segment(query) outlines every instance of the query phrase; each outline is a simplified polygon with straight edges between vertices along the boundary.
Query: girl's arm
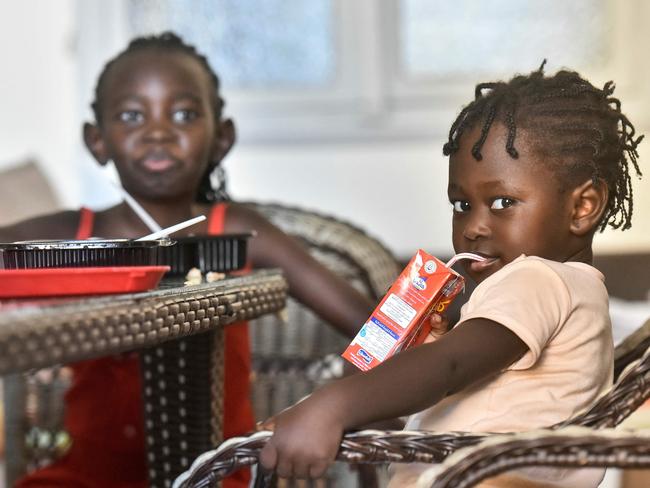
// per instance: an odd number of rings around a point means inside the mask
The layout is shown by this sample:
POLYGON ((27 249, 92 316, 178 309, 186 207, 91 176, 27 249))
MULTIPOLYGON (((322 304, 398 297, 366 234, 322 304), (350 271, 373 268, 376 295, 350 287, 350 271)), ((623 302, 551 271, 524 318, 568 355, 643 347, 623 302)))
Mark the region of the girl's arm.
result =
POLYGON ((282 268, 288 281, 290 294, 350 338, 354 337, 376 305, 342 278, 330 271, 312 257, 298 241, 269 222, 257 213, 240 205, 233 204, 229 207, 225 232, 244 232, 253 229, 257 232, 257 236, 249 241, 249 255, 254 267, 277 267, 282 268))
POLYGON ((32 218, 4 227, 0 228, 0 241, 5 243, 25 240, 48 239, 74 239, 79 223, 79 211, 63 211, 56 213, 32 218))
POLYGON ((266 469, 276 469, 280 477, 320 477, 335 458, 344 431, 376 421, 411 414, 424 409, 476 382, 497 374, 521 357, 527 350, 527 346, 511 331, 498 323, 485 319, 473 319, 461 324, 435 341, 400 353, 368 372, 347 377, 319 389, 306 399, 275 417, 275 433, 261 453, 260 461, 266 469))

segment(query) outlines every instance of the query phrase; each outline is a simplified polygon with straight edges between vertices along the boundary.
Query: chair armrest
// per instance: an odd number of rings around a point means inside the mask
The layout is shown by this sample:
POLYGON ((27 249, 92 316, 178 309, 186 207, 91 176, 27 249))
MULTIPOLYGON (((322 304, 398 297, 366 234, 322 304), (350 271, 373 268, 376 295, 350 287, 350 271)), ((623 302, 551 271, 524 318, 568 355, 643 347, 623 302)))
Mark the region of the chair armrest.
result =
POLYGON ((622 431, 610 429, 597 430, 581 427, 569 427, 561 430, 540 430, 513 435, 495 436, 476 445, 460 450, 448 458, 432 476, 436 478, 430 488, 468 488, 485 479, 516 468, 536 466, 581 468, 590 467, 650 468, 650 430, 632 431, 622 431))
MULTIPOLYGON (((425 463, 439 463, 451 453, 461 448, 476 444, 485 438, 486 434, 453 432, 447 433, 440 433, 420 431, 391 431, 364 430, 345 434, 336 460, 354 464, 408 463, 412 462, 425 463)), ((205 452, 195 460, 189 470, 179 476, 174 483, 174 488, 209 486, 237 470, 257 463, 259 453, 271 436, 273 432, 263 431, 248 436, 231 438, 220 445, 217 449, 205 452)))

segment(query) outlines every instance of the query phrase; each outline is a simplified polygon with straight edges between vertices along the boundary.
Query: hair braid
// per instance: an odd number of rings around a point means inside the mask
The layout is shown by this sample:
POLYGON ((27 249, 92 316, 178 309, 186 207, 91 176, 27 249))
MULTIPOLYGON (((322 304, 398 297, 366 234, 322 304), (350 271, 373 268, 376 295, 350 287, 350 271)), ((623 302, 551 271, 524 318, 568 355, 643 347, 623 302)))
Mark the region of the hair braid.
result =
POLYGON ((480 151, 487 137, 490 128, 495 118, 496 114, 496 104, 492 103, 485 107, 487 114, 483 126, 481 130, 481 134, 479 139, 472 148, 472 154, 476 160, 481 160, 482 156, 480 151))

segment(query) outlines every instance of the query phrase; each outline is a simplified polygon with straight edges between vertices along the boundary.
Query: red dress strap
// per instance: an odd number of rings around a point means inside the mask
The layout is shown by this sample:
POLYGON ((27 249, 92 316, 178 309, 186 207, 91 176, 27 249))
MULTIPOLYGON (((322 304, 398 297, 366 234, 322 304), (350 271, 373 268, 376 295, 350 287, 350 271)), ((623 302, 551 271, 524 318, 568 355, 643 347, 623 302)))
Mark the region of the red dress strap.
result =
POLYGON ((218 235, 224 232, 226 213, 228 206, 227 202, 221 202, 223 203, 216 204, 211 207, 208 222, 208 235, 218 235))
POLYGON ((94 222, 94 212, 90 209, 85 207, 81 207, 80 212, 80 217, 78 229, 75 238, 78 240, 82 240, 89 239, 92 235, 93 228, 94 222))

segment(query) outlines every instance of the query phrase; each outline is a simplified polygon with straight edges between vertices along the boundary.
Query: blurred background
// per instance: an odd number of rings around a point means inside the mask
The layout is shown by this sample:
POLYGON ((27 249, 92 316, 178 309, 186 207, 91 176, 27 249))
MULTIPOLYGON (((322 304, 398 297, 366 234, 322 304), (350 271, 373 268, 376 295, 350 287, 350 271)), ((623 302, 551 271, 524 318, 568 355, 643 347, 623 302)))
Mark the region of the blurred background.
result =
MULTIPOLYGON (((279 202, 319 210, 356 223, 383 242, 401 258, 407 258, 419 246, 439 255, 450 255, 450 207, 446 199, 446 161, 441 150, 450 125, 462 105, 470 102, 476 83, 536 69, 546 57, 548 73, 565 66, 575 68, 598 86, 613 78, 624 110, 641 133, 650 132, 650 60, 646 53, 650 4, 642 0, 527 0, 454 0, 113 0, 0 0, 0 169, 2 176, 0 222, 15 220, 33 212, 83 205, 99 208, 114 204, 119 197, 107 182, 112 169, 100 170, 81 144, 81 123, 92 118, 89 107, 97 77, 105 62, 123 48, 132 36, 174 29, 206 54, 222 79, 227 114, 237 123, 239 140, 225 163, 231 193, 236 199, 279 202)), ((633 230, 606 233, 597 238, 597 251, 633 252, 650 250, 650 178, 635 182, 636 201, 633 230)), ((641 166, 649 169, 650 141, 641 145, 641 166)))

